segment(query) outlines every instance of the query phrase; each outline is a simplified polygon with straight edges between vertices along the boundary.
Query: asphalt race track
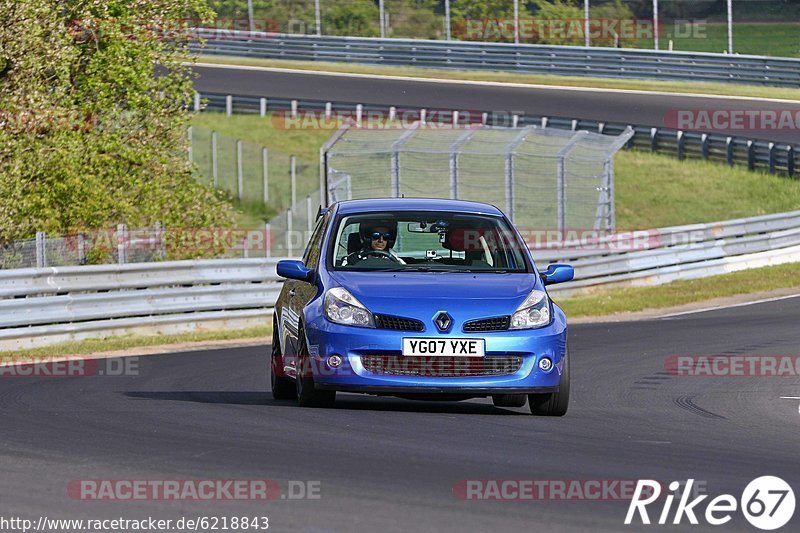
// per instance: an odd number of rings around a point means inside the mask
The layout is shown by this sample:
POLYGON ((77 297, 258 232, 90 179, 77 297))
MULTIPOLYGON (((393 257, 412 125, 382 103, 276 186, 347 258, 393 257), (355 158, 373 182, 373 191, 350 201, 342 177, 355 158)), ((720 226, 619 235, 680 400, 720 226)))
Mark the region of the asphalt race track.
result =
MULTIPOLYGON (((438 83, 330 75, 321 75, 283 71, 235 69, 206 66, 196 66, 194 70, 200 77, 194 82, 198 91, 251 96, 391 105, 400 107, 513 112, 533 115, 558 116, 660 127, 670 125, 665 123, 665 117, 669 114, 674 117, 677 110, 782 110, 800 111, 800 104, 711 97, 688 97, 684 95, 637 94, 587 90, 571 91, 557 88, 513 87, 442 82, 438 83)), ((740 130, 730 134, 779 142, 798 142, 798 132, 794 127, 750 132, 740 130)))
MULTIPOLYGON (((523 409, 498 409, 485 399, 458 403, 427 403, 340 393, 335 409, 302 409, 289 402, 272 401, 268 390, 267 347, 229 349, 197 353, 149 356, 139 359, 138 377, 0 378, 0 430, 3 434, 0 465, 5 491, 0 498, 2 516, 65 518, 170 518, 206 516, 267 515, 274 531, 344 532, 355 531, 524 531, 649 530, 646 526, 624 527, 626 501, 465 501, 454 497, 453 487, 460 480, 634 480, 648 477, 666 482, 691 478, 704 481, 708 495, 731 493, 738 499, 747 482, 762 475, 778 475, 800 490, 800 462, 797 458, 800 417, 797 401, 778 398, 800 395, 798 377, 672 377, 664 369, 666 357, 678 354, 798 355, 800 297, 768 303, 645 322, 572 326, 570 336, 573 364, 573 403, 565 419, 536 418, 523 409), (320 481, 321 498, 308 500, 181 502, 167 501, 109 502, 73 500, 66 493, 70 479, 261 479, 277 479, 284 488, 289 480, 320 481)), ((754 530, 738 511, 724 530, 754 530)), ((798 515, 784 530, 797 529, 798 515)), ((691 530, 709 530, 702 523, 691 530)), ((660 506, 650 514, 657 520, 660 506)))

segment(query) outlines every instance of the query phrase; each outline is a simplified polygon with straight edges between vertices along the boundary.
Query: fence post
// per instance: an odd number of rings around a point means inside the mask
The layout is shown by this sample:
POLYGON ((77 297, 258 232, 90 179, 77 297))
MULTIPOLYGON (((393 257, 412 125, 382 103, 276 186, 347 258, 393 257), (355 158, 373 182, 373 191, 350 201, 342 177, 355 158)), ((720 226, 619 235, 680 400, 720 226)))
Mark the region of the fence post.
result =
POLYGON ((230 117, 232 115, 233 107, 233 99, 232 95, 227 95, 226 98, 226 115, 230 117))
POLYGON ((266 258, 271 258, 271 225, 268 221, 265 225, 265 246, 266 258))
POLYGON ((733 166, 734 162, 734 156, 733 137, 728 136, 726 139, 726 162, 729 166, 733 166))
POLYGON ((118 264, 123 265, 127 263, 127 228, 125 224, 118 224, 117 229, 117 244, 118 260, 118 264))
POLYGON ((389 121, 391 122, 395 121, 397 115, 396 110, 396 106, 390 106, 389 111, 389 121))
POLYGON ((768 147, 768 172, 774 175, 775 171, 775 145, 773 142, 769 142, 768 147))
POLYGON ((325 107, 325 117, 327 120, 331 119, 332 115, 332 102, 326 102, 325 107))
POLYGON ((363 111, 363 105, 361 104, 357 104, 356 107, 356 127, 362 127, 363 111))
POLYGON ((753 170, 755 166, 755 146, 753 140, 747 140, 747 166, 748 170, 753 170))
POLYGON ((158 252, 158 258, 164 259, 166 256, 165 244, 163 238, 164 229, 160 221, 155 223, 155 239, 158 252))
POLYGON ((424 108, 420 110, 420 121, 419 121, 422 125, 426 125, 427 115, 427 109, 424 108))
POLYGON ((87 261, 86 254, 86 239, 84 233, 79 233, 77 236, 77 241, 78 263, 80 265, 85 265, 87 261))
POLYGON ((677 156, 678 160, 684 160, 685 144, 685 136, 683 130, 678 130, 677 135, 677 156))
POLYGON ((297 119, 298 111, 298 101, 296 100, 291 100, 290 108, 291 110, 291 118, 295 119, 296 117, 297 119))
POLYGON ((237 139, 236 144, 236 154, 237 176, 237 188, 238 198, 241 203, 243 200, 243 192, 244 184, 243 180, 242 141, 237 139))
POLYGON ((794 149, 792 145, 787 145, 787 173, 789 177, 794 177, 794 149))
POLYGON ((260 115, 261 117, 265 117, 267 113, 267 98, 260 98, 260 115))
POLYGON ((287 241, 287 254, 290 258, 293 256, 292 237, 292 232, 293 208, 290 207, 287 211, 287 231, 286 235, 287 241))
POLYGON ((657 150, 657 140, 658 128, 654 127, 652 127, 650 133, 650 146, 651 152, 656 152, 657 150))
POLYGON ((212 130, 211 135, 211 146, 212 168, 212 173, 213 185, 216 189, 218 186, 218 169, 217 146, 217 132, 212 130))
POLYGON ((709 156, 709 145, 708 134, 704 133, 701 136, 701 151, 702 159, 707 160, 709 156))
POLYGON ((265 208, 269 200, 269 150, 265 147, 261 147, 261 165, 263 170, 264 188, 264 204, 265 208))
POLYGON ((37 268, 44 268, 47 266, 46 249, 46 236, 45 232, 36 232, 35 244, 36 254, 36 264, 37 268))
POLYGON ((605 122, 599 122, 598 125, 598 132, 599 134, 603 134, 605 129, 605 122))
POLYGON ((571 122, 571 129, 572 131, 576 131, 577 130, 578 120, 576 119, 572 119, 571 122))
POLYGON ((313 224, 314 222, 312 208, 311 197, 309 194, 306 199, 307 223, 307 237, 303 242, 310 240, 311 235, 313 231, 313 224))
POLYGON ((291 190, 291 205, 293 208, 296 203, 296 158, 293 154, 290 157, 290 168, 291 190))
POLYGON ((196 112, 200 112, 201 110, 201 96, 199 92, 195 92, 194 95, 194 111, 196 112))
POLYGON ((191 164, 193 161, 193 148, 192 144, 193 140, 193 127, 189 126, 187 131, 188 151, 188 159, 191 164))
POLYGON ((545 116, 544 115, 541 119, 541 126, 542 128, 546 128, 548 126, 549 118, 545 116))

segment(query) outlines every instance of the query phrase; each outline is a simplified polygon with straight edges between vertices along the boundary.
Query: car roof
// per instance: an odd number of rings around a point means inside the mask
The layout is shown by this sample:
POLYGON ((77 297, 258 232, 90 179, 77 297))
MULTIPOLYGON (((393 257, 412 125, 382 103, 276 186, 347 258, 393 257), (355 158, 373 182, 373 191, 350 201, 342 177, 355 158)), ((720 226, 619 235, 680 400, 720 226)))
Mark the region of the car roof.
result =
POLYGON ((363 199, 343 201, 338 203, 338 214, 352 214, 387 211, 432 211, 436 210, 441 211, 462 212, 476 214, 485 214, 502 216, 502 212, 495 206, 483 203, 460 200, 417 198, 381 198, 377 199, 363 199))

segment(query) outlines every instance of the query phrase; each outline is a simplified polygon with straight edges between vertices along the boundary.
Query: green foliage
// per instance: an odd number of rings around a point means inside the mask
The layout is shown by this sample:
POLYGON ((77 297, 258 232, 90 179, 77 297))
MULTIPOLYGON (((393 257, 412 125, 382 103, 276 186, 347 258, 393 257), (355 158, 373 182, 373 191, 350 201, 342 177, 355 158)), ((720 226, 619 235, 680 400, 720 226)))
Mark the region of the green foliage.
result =
POLYGON ((0 0, 0 186, 5 205, 0 210, 0 243, 30 237, 38 230, 61 234, 127 223, 130 227, 148 226, 160 221, 170 228, 225 226, 231 223, 228 205, 220 194, 198 183, 186 156, 186 130, 189 118, 186 107, 192 96, 191 70, 187 65, 186 34, 180 27, 189 19, 208 19, 212 14, 201 0, 15 0, 0 0))

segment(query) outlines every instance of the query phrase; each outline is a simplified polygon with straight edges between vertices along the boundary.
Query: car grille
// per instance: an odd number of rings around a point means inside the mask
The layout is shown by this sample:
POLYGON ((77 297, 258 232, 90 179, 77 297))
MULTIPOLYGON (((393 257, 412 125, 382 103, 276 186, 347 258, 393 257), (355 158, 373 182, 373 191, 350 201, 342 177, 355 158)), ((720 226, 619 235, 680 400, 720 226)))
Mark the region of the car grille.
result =
POLYGON ((407 331, 424 331, 424 326, 421 321, 413 319, 400 317, 376 314, 374 317, 377 329, 383 329, 407 331))
POLYGON ((366 355, 361 357, 362 364, 365 370, 376 374, 406 376, 451 377, 486 376, 513 374, 519 370, 522 364, 522 356, 491 356, 478 358, 474 357, 431 357, 409 356, 366 355))
POLYGON ((482 332, 501 331, 508 330, 510 326, 510 316, 503 316, 501 317, 496 317, 469 321, 464 324, 463 331, 468 332, 482 332))

